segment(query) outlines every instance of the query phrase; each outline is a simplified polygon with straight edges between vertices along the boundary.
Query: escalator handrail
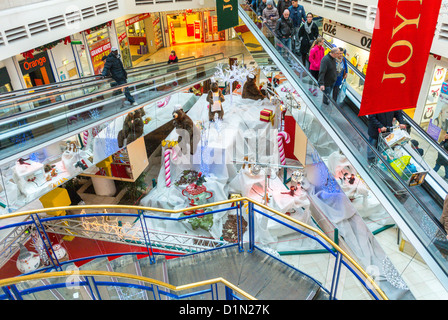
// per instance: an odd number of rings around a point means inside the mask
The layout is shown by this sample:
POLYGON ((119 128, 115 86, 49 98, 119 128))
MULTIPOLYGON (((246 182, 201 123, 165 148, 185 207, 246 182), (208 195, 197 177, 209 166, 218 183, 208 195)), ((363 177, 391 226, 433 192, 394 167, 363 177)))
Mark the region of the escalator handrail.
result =
MULTIPOLYGON (((3 105, 11 101, 15 101, 18 99, 24 99, 31 98, 45 94, 50 94, 64 90, 75 90, 83 86, 92 86, 103 81, 114 81, 110 78, 101 79, 99 75, 91 76, 82 79, 92 78, 90 80, 73 85, 68 83, 60 86, 57 88, 48 89, 41 91, 21 95, 20 97, 10 97, 0 101, 0 110, 7 108, 11 108, 11 106, 7 106, 3 105)), ((142 66, 130 69, 128 75, 144 72, 162 67, 167 66, 166 62, 155 64, 142 66)), ((181 66, 185 64, 191 63, 193 61, 198 61, 212 58, 215 56, 220 56, 224 57, 223 53, 218 53, 186 61, 182 61, 177 64, 181 66)), ((27 103, 27 101, 22 101, 17 104, 22 104, 27 103)), ((42 99, 47 99, 52 97, 42 97, 42 99)), ((59 94, 64 94, 63 92, 59 94)))
MULTIPOLYGON (((26 91, 35 91, 39 90, 43 91, 55 86, 67 85, 69 86, 76 82, 83 82, 84 80, 88 81, 91 79, 95 80, 95 78, 98 78, 98 75, 92 75, 90 76, 82 77, 80 78, 67 80, 54 83, 37 86, 32 88, 28 88, 20 89, 9 92, 1 93, 0 96, 0 101, 6 96, 11 96, 17 94, 27 94, 26 91)), ((188 57, 179 59, 179 62, 184 62, 188 60, 194 60, 196 56, 190 56, 188 57)), ((141 66, 127 69, 126 68, 127 72, 131 72, 135 70, 141 68, 149 66, 147 65, 144 66, 141 66)), ((160 62, 152 65, 152 66, 159 65, 166 65, 166 62, 160 62)))
MULTIPOLYGON (((414 194, 405 183, 403 183, 402 179, 398 174, 391 166, 382 156, 376 148, 371 147, 368 141, 356 126, 353 125, 349 118, 344 111, 339 108, 332 98, 327 95, 327 99, 332 102, 332 107, 336 108, 345 119, 352 127, 356 131, 360 137, 376 156, 388 170, 397 180, 404 188, 406 191, 417 203, 432 221, 434 222, 438 229, 446 235, 447 234, 443 227, 441 223, 432 213, 424 203, 419 199, 414 194)), ((299 59, 284 45, 284 50, 286 49, 289 54, 288 56, 292 57, 299 66, 301 66, 304 71, 308 76, 314 84, 320 87, 315 79, 307 69, 307 68, 303 66, 299 59)), ((239 10, 243 12, 247 15, 245 11, 245 5, 241 4, 240 3, 239 10)), ((323 112, 318 108, 315 109, 318 111, 325 120, 326 118, 323 112)), ((268 47, 273 45, 266 39, 263 39, 268 47)), ((281 42, 280 41, 274 31, 273 35, 277 41, 281 42)), ((286 66, 290 67, 288 62, 284 61, 286 66)), ((301 87, 299 81, 295 80, 296 83, 301 87)), ((340 136, 340 140, 344 143, 344 139, 340 136)), ((292 69, 290 73, 295 75, 295 73, 292 69)), ((248 19, 252 24, 253 22, 248 16, 248 19)), ((261 33, 257 26, 254 27, 261 33)), ((307 96, 307 90, 303 90, 307 96)), ((263 37, 266 38, 266 37, 263 33, 263 37)), ((284 58, 280 56, 281 60, 284 58)), ((309 100, 314 103, 312 99, 309 100)), ((401 212, 398 209, 397 212, 401 212)), ((338 134, 336 130, 336 134, 338 134)), ((325 94, 324 92, 321 93, 325 94)))
MULTIPOLYGON (((403 117, 407 124, 409 124, 413 130, 417 131, 420 136, 429 144, 435 149, 437 150, 438 154, 441 154, 448 162, 448 152, 437 143, 433 138, 429 136, 427 132, 422 129, 406 112, 403 112, 403 117)), ((361 80, 365 81, 365 75, 349 61, 346 58, 347 65, 361 80)), ((331 49, 331 44, 324 39, 326 45, 331 49)), ((366 117, 365 115, 360 117, 366 117)), ((358 102, 361 103, 361 101, 358 102)))
MULTIPOLYGON (((102 95, 122 89, 130 86, 134 86, 163 78, 167 75, 165 74, 156 76, 149 79, 144 79, 106 89, 100 92, 91 93, 83 96, 60 102, 56 104, 37 109, 26 110, 25 112, 0 119, 0 126, 24 117, 29 114, 31 114, 34 116, 40 113, 50 111, 54 111, 61 107, 64 107, 74 103, 82 102, 93 98, 102 95)), ((179 70, 182 72, 191 70, 217 61, 221 61, 225 62, 226 58, 222 59, 197 65, 185 69, 179 70)), ((24 125, 23 128, 27 128, 24 125)))

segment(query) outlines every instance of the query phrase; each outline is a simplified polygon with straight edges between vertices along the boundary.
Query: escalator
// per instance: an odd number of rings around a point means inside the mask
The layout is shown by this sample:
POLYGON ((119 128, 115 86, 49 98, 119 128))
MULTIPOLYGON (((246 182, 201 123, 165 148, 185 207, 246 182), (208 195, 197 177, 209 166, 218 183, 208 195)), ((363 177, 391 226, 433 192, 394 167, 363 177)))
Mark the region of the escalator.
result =
MULTIPOLYGON (((42 93, 49 90, 64 88, 69 88, 76 85, 81 84, 87 84, 92 82, 98 80, 98 75, 93 75, 75 79, 67 80, 44 85, 37 86, 30 88, 21 89, 3 93, 0 94, 0 102, 8 98, 20 97, 20 96, 38 92, 42 93)), ((162 62, 158 63, 154 63, 154 64, 131 68, 126 69, 129 74, 150 67, 156 68, 166 66, 166 62, 162 62)), ((205 57, 200 57, 196 58, 193 56, 188 57, 179 59, 179 63, 182 63, 199 59, 203 58, 205 57)), ((212 55, 207 57, 218 56, 216 55, 212 55)), ((222 54, 218 54, 223 58, 222 54)))
MULTIPOLYGON (((403 116, 406 123, 412 139, 418 142, 423 151, 423 156, 417 153, 414 149, 408 150, 414 158, 418 158, 419 162, 425 162, 430 164, 428 174, 423 184, 413 187, 412 191, 420 196, 424 200, 431 211, 436 213, 441 212, 444 200, 448 191, 448 184, 441 176, 432 169, 435 160, 439 154, 446 159, 448 159, 448 155, 445 150, 418 125, 407 113, 403 112, 403 116)), ((359 110, 361 102, 362 87, 355 84, 364 83, 365 75, 361 72, 348 61, 347 64, 349 71, 349 76, 347 82, 347 93, 346 97, 342 103, 338 104, 339 108, 350 118, 352 122, 367 139, 368 116, 364 116, 358 117, 359 110)), ((330 48, 331 44, 326 41, 326 47, 330 48)))
MULTIPOLYGON (((30 94, 30 89, 26 89, 7 93, 0 95, 0 119, 13 115, 17 116, 24 112, 50 106, 55 105, 64 101, 68 103, 72 99, 78 98, 88 94, 99 92, 113 87, 116 84, 112 78, 107 78, 103 79, 97 75, 83 78, 61 82, 54 84, 41 86, 34 88, 30 94)), ((175 70, 185 69, 190 67, 224 58, 224 54, 220 53, 201 57, 194 59, 190 59, 180 60, 178 64, 174 67, 165 63, 160 63, 133 68, 127 70, 128 76, 127 82, 129 83, 169 73, 175 70)))
MULTIPOLYGON (((74 135, 136 109, 158 101, 168 96, 174 91, 180 91, 188 88, 211 77, 218 64, 227 64, 229 59, 222 59, 201 64, 195 62, 193 66, 185 68, 179 67, 177 71, 167 72, 165 68, 161 71, 165 74, 148 78, 147 73, 143 73, 143 79, 127 83, 127 84, 84 95, 68 100, 33 109, 25 110, 4 118, 0 119, 0 162, 4 164, 12 160, 17 160, 21 154, 29 153, 66 138, 74 135), (130 92, 138 102, 138 106, 128 105, 122 92, 125 88, 129 88, 130 92)), ((104 79, 103 82, 109 83, 110 79, 104 79)))
MULTIPOLYGON (((446 243, 446 233, 439 221, 442 200, 448 189, 446 182, 431 170, 431 166, 418 157, 417 152, 406 146, 406 151, 428 170, 427 183, 417 187, 410 187, 384 158, 382 154, 368 143, 366 122, 357 117, 355 94, 349 92, 343 104, 339 106, 330 98, 329 104, 323 104, 323 94, 319 89, 317 82, 294 54, 286 48, 266 25, 260 23, 256 14, 250 8, 240 4, 239 15, 246 28, 238 27, 241 31, 240 37, 250 51, 250 46, 261 46, 276 67, 268 66, 274 70, 272 77, 276 74, 282 78, 281 86, 294 94, 289 96, 299 107, 295 112, 300 115, 296 118, 297 124, 313 123, 307 126, 301 125, 302 129, 308 137, 319 131, 320 136, 314 145, 320 156, 324 158, 335 152, 341 152, 353 167, 397 225, 446 288, 448 288, 448 262, 445 258, 445 253, 440 245, 440 241, 446 243), (366 156, 369 149, 377 159, 372 167, 366 156)), ((411 136, 420 138, 420 145, 426 144, 438 152, 444 152, 407 116, 406 121, 411 127, 411 136)))

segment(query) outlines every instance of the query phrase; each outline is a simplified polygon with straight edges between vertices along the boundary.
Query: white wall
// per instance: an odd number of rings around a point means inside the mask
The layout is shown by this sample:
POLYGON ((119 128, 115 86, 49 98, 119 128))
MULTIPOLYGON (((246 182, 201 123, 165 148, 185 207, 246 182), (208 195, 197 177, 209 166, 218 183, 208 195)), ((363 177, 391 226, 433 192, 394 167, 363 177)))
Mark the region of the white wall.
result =
POLYGON ((156 12, 211 7, 215 7, 215 2, 211 0, 172 1, 155 4, 136 5, 135 0, 51 0, 22 7, 9 9, 0 11, 0 60, 8 58, 39 46, 65 37, 103 23, 128 15, 135 15, 144 12, 156 12), (61 21, 62 27, 54 28, 56 21, 61 21), (72 17, 77 17, 74 23, 72 17))

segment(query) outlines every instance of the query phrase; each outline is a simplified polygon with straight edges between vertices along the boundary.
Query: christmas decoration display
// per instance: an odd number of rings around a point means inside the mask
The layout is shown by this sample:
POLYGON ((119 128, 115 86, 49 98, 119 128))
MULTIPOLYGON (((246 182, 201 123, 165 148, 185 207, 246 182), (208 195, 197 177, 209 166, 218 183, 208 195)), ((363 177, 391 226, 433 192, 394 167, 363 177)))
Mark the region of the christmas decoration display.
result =
POLYGON ((175 160, 177 159, 177 155, 176 154, 173 150, 172 148, 169 148, 165 150, 164 155, 165 178, 165 184, 168 189, 171 185, 171 162, 170 164, 171 159, 175 160))
POLYGON ((272 126, 274 126, 274 120, 275 115, 273 111, 269 109, 266 108, 261 111, 260 112, 260 120, 264 122, 271 122, 272 126))
POLYGON ((256 76, 251 73, 247 76, 247 80, 244 84, 242 94, 242 98, 246 99, 259 100, 263 100, 266 96, 262 93, 260 89, 256 84, 256 76))
POLYGON ((121 148, 126 145, 136 140, 143 134, 144 130, 144 122, 143 117, 145 114, 143 107, 132 112, 128 113, 124 121, 122 130, 119 131, 117 140, 118 142, 118 147, 121 148))
POLYGON ((86 32, 87 34, 91 34, 89 33, 94 32, 102 29, 106 27, 107 25, 107 27, 111 27, 112 23, 112 21, 108 21, 108 22, 101 24, 85 30, 83 31, 86 32))
POLYGON ((16 262, 16 266, 18 270, 22 273, 28 273, 37 270, 41 264, 41 260, 38 254, 37 253, 28 251, 24 245, 20 244, 20 253, 16 262))
POLYGON ((289 144, 290 142, 290 137, 288 133, 284 131, 282 131, 278 133, 278 146, 280 159, 280 163, 283 165, 287 164, 286 163, 286 159, 283 142, 284 140, 286 144, 289 144))
MULTIPOLYGON (((173 124, 176 131, 179 136, 178 141, 180 144, 185 136, 189 136, 189 142, 190 154, 193 155, 196 151, 197 146, 199 142, 201 134, 198 128, 194 124, 192 120, 181 108, 173 112, 173 124)), ((183 153, 186 154, 186 142, 184 141, 181 147, 183 153)))
POLYGON ((222 102, 226 101, 225 100, 224 96, 219 88, 218 83, 213 81, 211 85, 211 89, 208 93, 207 97, 209 116, 209 121, 214 121, 215 115, 218 115, 218 117, 221 121, 223 119, 224 111, 222 107, 222 102))
POLYGON ((157 107, 161 108, 162 107, 166 106, 169 102, 171 98, 171 96, 167 96, 169 97, 165 97, 164 99, 157 101, 157 107))
POLYGON ((214 79, 224 82, 229 84, 230 90, 230 103, 233 104, 233 93, 231 89, 234 82, 244 83, 246 82, 248 75, 253 73, 254 68, 247 68, 240 64, 236 63, 229 68, 224 68, 223 64, 219 64, 216 68, 217 70, 214 75, 214 79))

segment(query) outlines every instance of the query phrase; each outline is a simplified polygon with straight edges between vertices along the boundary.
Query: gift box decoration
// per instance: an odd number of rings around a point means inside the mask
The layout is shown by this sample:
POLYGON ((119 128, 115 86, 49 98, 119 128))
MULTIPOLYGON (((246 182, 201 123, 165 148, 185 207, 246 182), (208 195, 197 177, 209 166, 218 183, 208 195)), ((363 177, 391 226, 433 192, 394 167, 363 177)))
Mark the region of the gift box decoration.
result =
POLYGON ((272 110, 266 108, 261 111, 260 112, 260 120, 264 122, 271 122, 272 125, 274 125, 274 114, 272 110))

